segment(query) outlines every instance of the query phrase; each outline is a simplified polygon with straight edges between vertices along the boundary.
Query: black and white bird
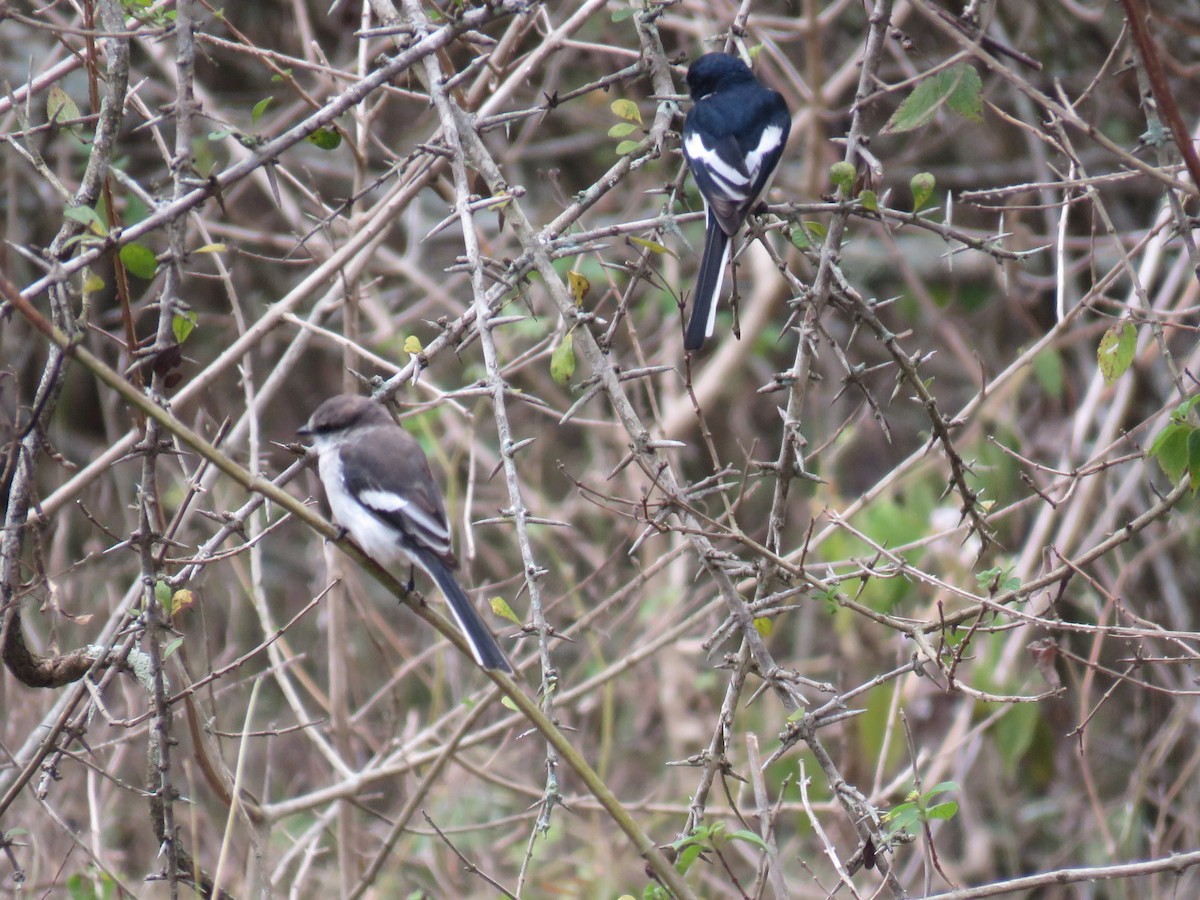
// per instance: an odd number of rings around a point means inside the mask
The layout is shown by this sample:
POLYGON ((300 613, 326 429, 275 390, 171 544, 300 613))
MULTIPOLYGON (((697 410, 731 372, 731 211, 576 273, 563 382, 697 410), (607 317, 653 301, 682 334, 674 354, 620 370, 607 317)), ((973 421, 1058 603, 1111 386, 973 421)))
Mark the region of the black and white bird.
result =
POLYGON ((453 574, 458 563, 451 549, 451 534, 442 496, 435 482, 427 460, 417 441, 395 422, 382 404, 362 396, 337 395, 321 403, 298 433, 311 439, 318 454, 318 470, 334 517, 368 555, 385 567, 404 562, 417 565, 432 577, 442 591, 477 663, 484 668, 512 672, 508 661, 453 574))
POLYGON ((732 242, 752 207, 766 190, 780 160, 790 132, 791 118, 782 95, 762 84, 739 58, 725 53, 708 53, 693 61, 685 78, 694 104, 683 126, 683 153, 704 201, 707 213, 705 245, 684 344, 686 351, 698 350, 713 332, 717 307, 732 242))

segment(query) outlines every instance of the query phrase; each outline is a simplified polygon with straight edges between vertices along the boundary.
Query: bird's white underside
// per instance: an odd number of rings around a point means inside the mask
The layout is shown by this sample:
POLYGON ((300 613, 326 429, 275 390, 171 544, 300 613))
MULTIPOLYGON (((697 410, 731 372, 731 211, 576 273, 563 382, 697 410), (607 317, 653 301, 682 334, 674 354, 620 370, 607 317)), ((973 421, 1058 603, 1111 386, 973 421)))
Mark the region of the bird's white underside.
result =
POLYGON ((367 507, 371 506, 385 512, 395 512, 402 509, 422 530, 426 545, 436 553, 446 553, 450 548, 450 536, 446 524, 437 522, 405 498, 391 492, 374 490, 364 492, 361 501, 346 489, 338 443, 314 440, 319 455, 318 468, 334 518, 341 527, 345 528, 364 551, 378 562, 386 566, 413 561, 400 545, 396 530, 372 514, 367 507))

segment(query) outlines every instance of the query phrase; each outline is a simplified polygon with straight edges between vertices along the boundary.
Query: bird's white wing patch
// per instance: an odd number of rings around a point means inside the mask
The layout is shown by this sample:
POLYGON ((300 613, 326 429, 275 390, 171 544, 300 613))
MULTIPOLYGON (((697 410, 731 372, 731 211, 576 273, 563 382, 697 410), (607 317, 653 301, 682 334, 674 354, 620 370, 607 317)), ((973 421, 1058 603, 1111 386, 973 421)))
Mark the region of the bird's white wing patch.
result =
POLYGON ((431 515, 418 504, 398 494, 386 490, 372 489, 361 492, 359 500, 369 509, 389 513, 401 512, 422 544, 439 553, 444 553, 450 549, 451 538, 448 523, 435 516, 431 515))
POLYGON ((405 498, 392 492, 381 490, 365 490, 360 495, 360 499, 363 504, 370 508, 384 512, 395 512, 410 506, 412 502, 405 498))
POLYGON ((409 499, 391 491, 370 490, 359 493, 359 502, 369 510, 380 512, 399 512, 408 524, 408 528, 420 542, 436 553, 444 553, 450 550, 450 525, 436 516, 432 516, 418 504, 409 499))
POLYGON ((742 199, 745 195, 745 189, 751 181, 748 177, 722 159, 718 152, 707 147, 698 133, 692 133, 685 138, 684 147, 688 157, 705 168, 730 199, 742 199))
POLYGON ((775 125, 764 128, 758 144, 746 157, 746 166, 752 178, 757 178, 764 158, 778 149, 782 143, 783 135, 782 127, 775 125))

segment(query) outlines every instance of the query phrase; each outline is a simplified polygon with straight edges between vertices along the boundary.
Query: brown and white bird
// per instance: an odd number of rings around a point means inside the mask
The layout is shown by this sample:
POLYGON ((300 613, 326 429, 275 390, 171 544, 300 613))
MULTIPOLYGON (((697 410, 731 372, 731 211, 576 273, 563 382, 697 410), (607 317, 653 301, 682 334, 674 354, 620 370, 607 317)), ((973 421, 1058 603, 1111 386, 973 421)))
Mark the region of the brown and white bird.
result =
POLYGON ((298 433, 310 438, 318 454, 318 471, 335 519, 368 555, 387 568, 398 563, 413 563, 432 577, 442 591, 477 663, 484 668, 512 672, 507 659, 453 574, 458 564, 451 548, 451 534, 442 496, 418 442, 393 420, 385 406, 369 398, 351 395, 337 395, 321 403, 298 433))

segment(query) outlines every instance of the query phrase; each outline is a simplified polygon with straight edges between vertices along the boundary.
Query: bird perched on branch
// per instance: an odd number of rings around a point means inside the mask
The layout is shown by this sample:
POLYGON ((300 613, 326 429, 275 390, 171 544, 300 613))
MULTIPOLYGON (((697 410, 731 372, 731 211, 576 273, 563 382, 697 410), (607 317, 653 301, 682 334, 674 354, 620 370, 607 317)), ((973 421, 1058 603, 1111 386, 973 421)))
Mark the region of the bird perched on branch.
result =
POLYGON ((763 85, 739 58, 725 53, 708 53, 693 61, 685 78, 694 104, 683 126, 683 153, 705 203, 707 214, 705 244, 684 343, 686 351, 698 350, 713 333, 717 305, 729 259, 731 243, 752 207, 766 190, 780 160, 790 132, 791 117, 781 94, 763 85))
POLYGON ((339 394, 321 403, 298 433, 311 438, 318 455, 318 471, 335 519, 368 555, 384 566, 405 562, 418 566, 432 577, 442 591, 477 663, 484 668, 511 672, 511 666, 453 574, 458 563, 451 549, 451 535, 441 493, 435 483, 427 460, 417 441, 396 423, 383 405, 366 397, 339 394))

